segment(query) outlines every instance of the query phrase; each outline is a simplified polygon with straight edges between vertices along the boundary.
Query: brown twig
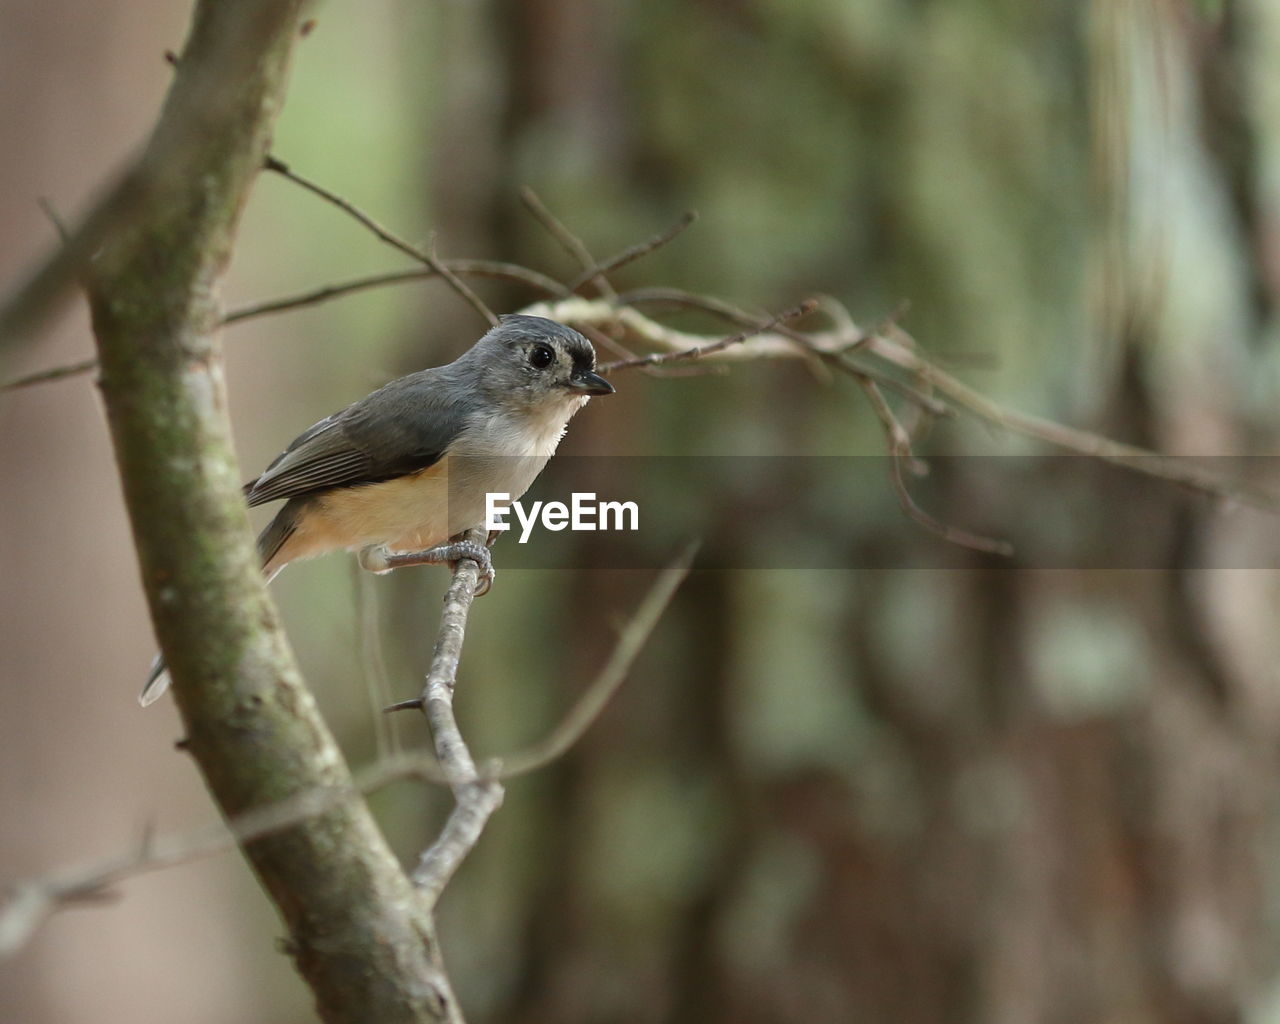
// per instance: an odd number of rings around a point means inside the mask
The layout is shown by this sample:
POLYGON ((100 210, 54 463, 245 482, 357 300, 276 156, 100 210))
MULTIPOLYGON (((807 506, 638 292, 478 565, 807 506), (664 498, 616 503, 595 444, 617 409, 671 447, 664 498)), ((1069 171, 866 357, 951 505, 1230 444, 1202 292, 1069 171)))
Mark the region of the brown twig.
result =
MULTIPOLYGON (((778 325, 778 334, 794 343, 795 347, 786 352, 771 352, 770 356, 809 354, 842 373, 866 377, 919 406, 923 410, 936 417, 946 417, 952 414, 947 407, 912 386, 854 360, 848 354, 830 350, 815 342, 814 337, 795 330, 785 325, 778 325)), ((630 291, 619 296, 618 303, 622 306, 665 304, 671 307, 701 311, 740 326, 759 326, 763 319, 717 298, 698 295, 677 289, 656 287, 630 291)), ((845 347, 861 347, 868 335, 855 326, 849 319, 850 329, 847 336, 854 339, 845 347)), ((833 300, 819 298, 819 305, 834 305, 842 310, 833 300)))
POLYGON ((604 668, 556 728, 546 738, 523 751, 498 760, 499 776, 506 779, 530 773, 556 761, 568 751, 597 719, 617 691, 644 645, 689 571, 699 546, 693 543, 663 570, 619 636, 616 646, 604 668))
POLYGON ((677 222, 664 231, 644 241, 628 247, 601 263, 587 269, 568 285, 569 293, 576 293, 580 287, 598 276, 602 277, 647 255, 668 244, 681 234, 696 221, 698 216, 695 211, 686 211, 677 222))
POLYGON ((867 352, 916 375, 957 407, 993 426, 1077 454, 1085 455, 1206 494, 1237 501, 1271 513, 1280 512, 1280 497, 1262 488, 1225 480, 1190 463, 1175 460, 1147 449, 1114 441, 1101 435, 1001 406, 922 357, 910 346, 885 337, 873 337, 867 346, 867 352))
POLYGON ((50 221, 62 243, 67 244, 70 239, 70 233, 64 221, 48 197, 40 197, 37 201, 37 205, 50 221))
MULTIPOLYGON (((862 355, 876 357, 891 367, 904 371, 958 411, 963 411, 991 425, 1076 454, 1085 455, 1212 496, 1234 501, 1274 514, 1280 512, 1280 495, 1255 485, 1229 480, 1195 466, 1139 447, 1116 442, 1101 435, 1003 407, 936 366, 899 338, 909 338, 900 328, 894 328, 891 337, 871 336, 862 349, 862 355)), ((572 323, 621 323, 636 337, 670 352, 702 345, 703 337, 666 327, 641 314, 634 306, 653 302, 699 309, 737 322, 740 315, 759 321, 719 300, 706 299, 669 289, 649 289, 621 294, 618 304, 577 298, 529 305, 524 311, 572 323)), ((801 356, 840 355, 838 350, 863 332, 825 331, 799 336, 784 325, 760 335, 749 350, 738 347, 717 353, 711 358, 730 360, 761 359, 792 359, 801 356)), ((884 387, 895 387, 891 380, 857 363, 850 368, 884 387)), ((936 411, 938 399, 908 392, 903 395, 930 412, 936 411)))
POLYGON ((674 351, 653 353, 643 356, 606 363, 598 367, 599 373, 607 375, 615 371, 632 368, 658 366, 671 362, 695 360, 721 352, 738 345, 760 334, 773 329, 785 321, 799 318, 813 311, 817 306, 816 300, 807 300, 761 323, 729 337, 711 343, 674 351))
MULTIPOLYGON (((643 366, 639 369, 647 376, 658 378, 669 378, 711 375, 727 373, 727 368, 720 365, 702 365, 670 367, 643 366)), ((621 356, 624 361, 638 358, 635 352, 631 350, 598 326, 580 322, 578 329, 589 338, 598 349, 604 349, 621 356)))
MULTIPOLYGON (((173 836, 145 835, 135 849, 122 854, 11 884, 7 900, 0 910, 0 961, 21 949, 46 919, 61 908, 102 897, 110 887, 135 876, 191 862, 292 827, 334 809, 359 794, 368 794, 405 778, 449 785, 451 779, 433 753, 396 752, 354 775, 351 786, 311 790, 236 817, 226 824, 218 823, 173 836)), ((563 756, 593 724, 616 693, 688 571, 697 546, 691 546, 661 572, 624 627, 606 663, 558 725, 545 738, 518 752, 489 760, 479 780, 497 782, 539 770, 563 756)), ((455 576, 454 584, 461 589, 468 584, 455 576)))
MULTIPOLYGON (((456 564, 452 581, 446 596, 433 658, 419 702, 429 723, 438 760, 457 802, 438 837, 422 855, 410 879, 424 894, 427 907, 432 907, 454 872, 476 843, 488 819, 502 802, 503 788, 497 778, 481 777, 459 728, 453 708, 453 696, 469 610, 476 594, 480 566, 472 559, 463 558, 456 564)), ((466 539, 483 545, 486 535, 478 529, 469 531, 466 539)))
POLYGON ((903 473, 903 462, 913 458, 908 434, 896 418, 886 399, 873 381, 861 378, 860 383, 885 432, 888 445, 892 486, 904 514, 948 542, 977 551, 1010 557, 1014 553, 1011 545, 1007 542, 978 535, 943 522, 922 509, 915 501, 907 488, 903 473))
POLYGON ((96 368, 98 363, 96 358, 85 360, 48 369, 13 378, 0 385, 0 392, 19 389, 34 385, 53 381, 90 372, 96 368))
MULTIPOLYGON (((236 309, 224 316, 223 323, 228 325, 249 319, 321 303, 353 293, 383 286, 439 277, 435 269, 427 267, 423 269, 378 274, 329 285, 307 292, 236 309)), ((457 276, 471 276, 506 280, 529 286, 548 296, 564 297, 570 294, 562 284, 534 270, 516 264, 497 261, 474 259, 446 259, 439 262, 457 276)))
POLYGON ((432 251, 425 251, 411 245, 393 234, 349 201, 327 189, 292 171, 287 164, 272 156, 268 156, 264 162, 264 168, 285 178, 304 188, 340 209, 358 221, 382 241, 405 254, 425 264, 446 280, 456 293, 475 309, 491 326, 497 326, 499 319, 474 292, 442 263, 432 251))
MULTIPOLYGON (((616 300, 616 293, 604 274, 597 269, 597 263, 584 242, 550 211, 531 187, 523 186, 519 193, 522 203, 534 217, 580 265, 588 280, 594 282, 601 296, 610 302, 616 300)), ((569 291, 576 292, 577 286, 569 291)))
MULTIPOLYGON (((300 294, 241 307, 224 315, 221 322, 225 325, 236 324, 247 320, 317 304, 349 294, 382 286, 440 277, 436 270, 428 266, 422 269, 384 273, 329 285, 300 294)), ((508 280, 528 286, 552 297, 566 297, 569 293, 563 284, 530 268, 507 262, 477 259, 447 259, 438 261, 456 275, 508 280)), ((95 358, 24 375, 0 383, 0 392, 53 381, 90 372, 98 366, 95 358)))

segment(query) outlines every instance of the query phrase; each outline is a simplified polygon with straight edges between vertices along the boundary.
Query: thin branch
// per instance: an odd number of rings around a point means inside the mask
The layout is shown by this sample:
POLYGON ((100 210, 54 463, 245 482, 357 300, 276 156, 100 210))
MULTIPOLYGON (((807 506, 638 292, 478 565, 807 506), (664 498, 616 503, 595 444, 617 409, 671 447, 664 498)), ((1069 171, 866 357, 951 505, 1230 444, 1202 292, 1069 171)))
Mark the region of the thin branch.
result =
POLYGON ((695 360, 711 356, 737 346, 758 335, 776 328, 780 323, 807 315, 818 307, 815 300, 807 300, 759 324, 732 336, 713 342, 674 351, 654 353, 604 364, 598 367, 599 372, 606 375, 618 370, 640 367, 660 366, 670 362, 695 360))
POLYGON ((568 285, 568 292, 573 293, 593 278, 602 277, 645 256, 670 243, 695 222, 698 217, 696 211, 686 211, 677 222, 664 231, 644 241, 628 247, 612 257, 586 270, 568 285))
MULTIPOLYGON (((480 567, 472 558, 458 561, 446 597, 433 657, 421 696, 421 707, 429 723, 439 763, 451 787, 456 802, 439 836, 420 858, 410 880, 422 891, 427 906, 432 908, 454 872, 475 845, 489 818, 502 802, 504 788, 496 778, 481 778, 457 723, 453 707, 453 696, 469 610, 475 596, 480 567)), ((467 539, 479 544, 485 543, 485 533, 475 528, 467 533, 467 539)))
MULTIPOLYGON (((1071 452, 1092 457, 1209 495, 1240 503, 1272 513, 1280 512, 1280 495, 1250 483, 1228 480, 1191 464, 1146 449, 1114 441, 1097 434, 1005 408, 946 373, 903 342, 874 335, 860 349, 862 356, 874 355, 894 367, 906 371, 955 407, 997 428, 1071 452)), ((621 324, 636 339, 661 349, 677 351, 705 344, 705 336, 674 330, 642 314, 633 304, 649 301, 673 302, 677 293, 667 288, 620 295, 621 307, 601 300, 575 298, 533 304, 521 311, 570 323, 621 324)), ((785 326, 759 335, 748 349, 738 345, 712 355, 717 360, 792 359, 812 354, 837 355, 863 333, 850 334, 846 331, 819 331, 804 335, 805 343, 799 343, 785 326)), ((730 304, 688 296, 691 306, 737 321, 738 312, 730 304)), ((890 333, 905 338, 910 337, 898 327, 890 333)))
POLYGON ((64 221, 53 204, 52 200, 47 197, 41 197, 37 200, 37 204, 52 224, 61 242, 65 245, 70 241, 71 235, 64 221))
MULTIPOLYGON (((146 836, 133 850, 115 856, 64 868, 10 885, 8 899, 0 910, 0 961, 18 951, 53 912, 105 895, 112 886, 133 877, 201 859, 297 825, 332 810, 360 794, 367 795, 404 778, 448 786, 450 780, 433 752, 397 752, 354 774, 351 786, 314 789, 233 818, 176 835, 146 836)), ((482 778, 501 781, 537 770, 564 755, 583 735, 617 691, 687 572, 695 549, 693 545, 659 575, 623 629, 608 660, 561 722, 543 739, 522 750, 489 761, 482 778)))
POLYGON ((922 357, 909 345, 884 337, 873 337, 865 350, 915 374, 956 406, 992 426, 1078 454, 1085 455, 1146 475, 1166 480, 1205 494, 1235 501, 1272 513, 1280 512, 1280 496, 1252 484, 1228 481, 1185 460, 1179 460, 1136 446, 1114 441, 1101 435, 1001 406, 922 357))
POLYGON ((97 358, 93 358, 13 378, 0 385, 0 392, 20 389, 37 384, 50 382, 91 372, 98 366, 97 358))
POLYGON ((914 405, 921 414, 937 418, 949 419, 955 416, 954 410, 924 391, 875 369, 868 367, 845 354, 828 358, 824 354, 822 358, 826 364, 839 372, 852 377, 872 381, 883 389, 891 391, 914 405))
MULTIPOLYGON (((388 285, 433 278, 440 276, 432 267, 422 269, 378 274, 329 285, 297 295, 259 303, 232 311, 223 318, 223 323, 228 325, 245 320, 320 303, 361 291, 388 285)), ((528 286, 548 296, 563 297, 570 294, 562 284, 534 270, 513 263, 475 259, 444 259, 439 262, 457 276, 471 276, 506 280, 528 286)))
POLYGON ((106 892, 110 887, 135 876, 174 867, 220 853, 294 827, 341 807, 357 795, 370 793, 408 777, 445 785, 446 780, 431 754, 403 753, 390 756, 355 776, 352 786, 309 789, 288 799, 239 815, 225 823, 219 822, 177 835, 147 838, 132 851, 13 883, 0 913, 0 961, 18 951, 54 912, 106 892))
MULTIPOLYGON (((86 894, 99 895, 126 878, 198 860, 300 824, 351 799, 353 789, 312 789, 293 798, 235 818, 229 826, 218 822, 176 837, 148 837, 132 852, 74 867, 15 883, 0 914, 0 960, 20 949, 43 922, 57 910, 83 901, 86 894)), ((374 789, 390 780, 379 776, 367 789, 374 789)))
POLYGON ((66 906, 82 902, 86 894, 101 894, 117 883, 142 874, 170 868, 230 850, 296 826, 341 807, 359 795, 372 793, 394 782, 410 778, 438 784, 448 783, 433 755, 423 752, 392 754, 353 776, 352 785, 317 787, 235 817, 175 835, 147 837, 132 851, 80 865, 72 866, 11 884, 7 901, 0 911, 0 961, 18 950, 50 915, 66 906))
MULTIPOLYGON (((7 293, 0 302, 0 348, 27 340, 76 287, 92 254, 118 226, 125 223, 167 183, 168 176, 160 162, 143 155, 95 203, 52 253, 33 270, 22 283, 7 293)), ((179 150, 174 156, 189 157, 190 153, 179 150)))
POLYGON ((978 535, 938 520, 919 506, 910 494, 903 475, 903 462, 912 459, 909 436, 893 414, 892 410, 874 382, 863 379, 860 383, 884 429, 890 452, 891 481, 902 512, 911 519, 948 542, 977 551, 1009 557, 1014 553, 1011 545, 1007 542, 978 535))
POLYGON ((693 544, 686 548, 659 576, 630 620, 621 631, 617 644, 604 668, 561 722, 545 739, 526 749, 497 761, 500 779, 508 779, 533 772, 559 759, 575 744, 597 719, 617 691, 691 567, 699 545, 693 544))
MULTIPOLYGON (((647 376, 658 378, 669 378, 701 376, 726 373, 728 368, 721 365, 702 365, 700 366, 680 366, 667 368, 651 366, 641 366, 639 370, 647 376)), ((626 361, 638 358, 636 354, 600 327, 585 323, 578 323, 578 329, 591 340, 598 349, 605 349, 620 356, 626 361)))
POLYGON ((264 168, 290 180, 337 207, 358 221, 382 241, 405 254, 425 264, 446 280, 456 293, 472 306, 491 326, 498 326, 498 318, 478 296, 442 263, 432 251, 425 251, 411 245, 389 231, 353 204, 329 190, 292 171, 287 164, 269 155, 264 162, 264 168))
MULTIPOLYGON (((426 267, 421 269, 372 275, 326 286, 296 295, 246 306, 224 315, 221 322, 226 326, 252 319, 321 303, 353 293, 383 286, 440 277, 436 270, 426 267)), ((528 286, 551 297, 564 297, 570 294, 562 283, 529 268, 508 262, 477 259, 446 259, 438 261, 456 275, 506 280, 528 286)), ((91 372, 97 367, 97 359, 89 359, 25 375, 0 383, 0 392, 58 380, 91 372)))
MULTIPOLYGON (((530 213, 562 246, 580 265, 588 281, 594 282, 600 294, 607 301, 616 301, 616 293, 607 278, 598 270, 596 261, 582 240, 551 212, 532 188, 525 186, 520 189, 520 198, 530 213)), ((578 285, 570 290, 576 293, 578 285)))
MULTIPOLYGON (((912 402, 933 416, 944 417, 952 414, 948 408, 912 386, 856 361, 845 352, 829 350, 815 340, 823 335, 802 333, 784 325, 777 325, 777 333, 781 338, 767 339, 763 350, 753 345, 752 354, 769 358, 802 356, 807 353, 842 373, 866 377, 912 402), (772 347, 783 338, 795 343, 784 351, 772 347)), ((758 327, 763 325, 764 319, 714 297, 702 296, 672 288, 649 288, 635 290, 619 296, 618 305, 627 306, 656 304, 702 311, 739 326, 758 327)), ((844 347, 849 350, 862 345, 866 336, 848 317, 847 311, 832 299, 820 296, 817 300, 825 310, 833 306, 842 313, 850 326, 845 337, 857 339, 844 347)), ((651 341, 657 341, 657 334, 646 330, 645 335, 651 341)), ((673 332, 668 337, 672 339, 680 335, 673 332)), ((669 347, 676 347, 673 340, 669 340, 669 347)))

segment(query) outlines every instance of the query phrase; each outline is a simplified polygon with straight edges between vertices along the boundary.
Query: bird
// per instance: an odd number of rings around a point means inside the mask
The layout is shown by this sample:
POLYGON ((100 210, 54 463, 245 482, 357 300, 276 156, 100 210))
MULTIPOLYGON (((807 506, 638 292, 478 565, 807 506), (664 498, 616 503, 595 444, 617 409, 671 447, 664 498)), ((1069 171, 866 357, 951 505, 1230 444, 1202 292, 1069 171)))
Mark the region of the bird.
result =
MULTIPOLYGON (((487 547, 455 537, 485 521, 486 495, 502 493, 514 501, 524 494, 554 453, 573 415, 593 397, 614 394, 615 388, 596 371, 594 347, 584 335, 562 323, 532 315, 508 314, 455 361, 397 378, 303 431, 258 477, 243 486, 248 507, 285 500, 256 541, 267 583, 289 563, 343 549, 356 552, 361 567, 379 574, 410 565, 435 564, 473 557, 480 566, 482 594, 494 580, 491 557, 487 547)), ((169 677, 162 655, 157 656, 138 700, 143 707, 153 704, 168 687, 169 677)))

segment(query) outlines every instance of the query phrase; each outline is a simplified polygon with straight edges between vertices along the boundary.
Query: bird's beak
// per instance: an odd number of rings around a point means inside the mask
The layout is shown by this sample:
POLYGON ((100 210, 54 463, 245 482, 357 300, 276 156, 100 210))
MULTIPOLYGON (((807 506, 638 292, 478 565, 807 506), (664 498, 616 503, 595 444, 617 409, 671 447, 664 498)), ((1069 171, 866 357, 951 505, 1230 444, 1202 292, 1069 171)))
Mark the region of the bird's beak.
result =
POLYGON ((567 386, 571 389, 587 395, 606 395, 615 393, 615 389, 611 383, 603 377, 593 371, 575 371, 570 378, 567 386))

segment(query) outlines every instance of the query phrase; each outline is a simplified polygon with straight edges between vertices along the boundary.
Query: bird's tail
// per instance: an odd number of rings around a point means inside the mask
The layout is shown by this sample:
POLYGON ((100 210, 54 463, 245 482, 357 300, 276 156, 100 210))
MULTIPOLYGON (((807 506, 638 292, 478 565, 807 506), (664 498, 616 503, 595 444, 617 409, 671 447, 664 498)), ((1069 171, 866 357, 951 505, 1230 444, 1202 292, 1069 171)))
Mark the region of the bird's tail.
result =
MULTIPOLYGON (((267 584, 271 582, 289 560, 279 558, 286 541, 293 535, 297 526, 297 506, 293 500, 285 504, 257 538, 257 546, 267 584)), ((149 673, 138 699, 140 706, 146 707, 155 702, 168 689, 170 678, 163 655, 158 653, 153 660, 149 673)))

